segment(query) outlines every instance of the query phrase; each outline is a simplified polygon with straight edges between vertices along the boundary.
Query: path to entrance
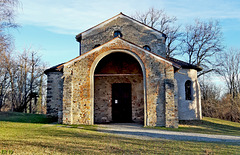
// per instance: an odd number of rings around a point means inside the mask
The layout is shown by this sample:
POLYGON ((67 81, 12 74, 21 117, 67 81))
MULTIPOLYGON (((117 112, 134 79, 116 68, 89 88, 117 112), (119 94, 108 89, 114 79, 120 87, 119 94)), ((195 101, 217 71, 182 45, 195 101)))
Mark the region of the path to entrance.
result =
POLYGON ((144 128, 140 125, 139 124, 127 123, 118 123, 114 124, 100 124, 98 130, 100 132, 102 132, 116 134, 126 137, 130 138, 147 139, 157 139, 155 138, 162 139, 176 140, 189 141, 194 141, 215 142, 222 142, 233 143, 237 143, 237 145, 240 145, 240 136, 236 136, 218 135, 203 134, 195 133, 177 132, 171 131, 167 131, 154 129, 144 128))

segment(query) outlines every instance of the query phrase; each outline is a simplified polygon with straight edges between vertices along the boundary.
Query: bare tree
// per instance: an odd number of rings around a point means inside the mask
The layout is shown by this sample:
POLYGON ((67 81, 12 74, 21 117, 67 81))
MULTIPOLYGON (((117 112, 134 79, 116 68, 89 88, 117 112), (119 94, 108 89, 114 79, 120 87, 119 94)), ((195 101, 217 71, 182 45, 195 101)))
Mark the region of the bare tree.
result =
POLYGON ((5 50, 12 44, 11 37, 9 34, 5 33, 5 30, 8 28, 16 28, 18 26, 14 21, 15 13, 14 15, 15 11, 14 9, 19 5, 18 0, 0 0, 0 52, 4 51, 5 50))
POLYGON ((236 49, 230 49, 230 50, 226 52, 219 55, 218 60, 221 62, 219 67, 218 68, 218 72, 224 79, 225 80, 228 91, 227 93, 231 94, 234 99, 240 92, 240 50, 236 49))
POLYGON ((0 18, 1 16, 0 21, 1 30, 3 28, 16 27, 17 25, 14 21, 15 14, 15 10, 14 10, 19 4, 18 0, 0 0, 0 18))
POLYGON ((214 83, 210 82, 201 81, 199 82, 201 87, 200 86, 201 90, 202 100, 218 100, 222 97, 220 95, 221 91, 221 88, 217 87, 214 83))
POLYGON ((15 107, 15 111, 17 111, 21 112, 25 110, 26 111, 27 111, 26 106, 27 108, 28 96, 29 90, 28 85, 29 71, 30 73, 29 60, 30 62, 27 49, 26 51, 25 49, 17 58, 19 58, 16 60, 17 66, 17 73, 15 84, 16 88, 14 89, 17 91, 13 93, 15 93, 17 98, 16 97, 17 102, 15 107))
POLYGON ((203 116, 210 117, 218 118, 232 121, 236 122, 240 122, 240 98, 239 94, 237 95, 235 95, 234 99, 232 94, 229 94, 229 90, 226 94, 222 94, 222 96, 220 96, 222 89, 218 87, 213 83, 209 82, 205 83, 202 81, 200 82, 202 94, 202 102, 201 100, 202 108, 202 112, 203 116))
POLYGON ((16 111, 23 112, 23 111, 31 113, 35 111, 33 110, 36 106, 38 93, 41 80, 41 77, 45 68, 43 65, 41 60, 36 51, 31 49, 32 48, 27 48, 29 49, 26 49, 20 54, 19 55, 15 61, 16 66, 13 67, 15 67, 17 71, 15 72, 16 76, 15 75, 14 81, 11 82, 12 87, 11 91, 15 98, 16 102, 14 106, 14 111, 16 111))
MULTIPOLYGON (((8 70, 10 66, 11 64, 12 66, 11 59, 8 57, 10 56, 10 52, 12 49, 11 47, 13 44, 11 36, 7 32, 6 34, 6 29, 11 28, 15 28, 18 26, 17 25, 14 21, 15 14, 15 10, 14 10, 18 4, 18 0, 0 0, 0 55, 1 53, 0 63, 1 67, 0 72, 0 110, 4 104, 7 97, 8 90, 10 85, 10 81, 13 81, 12 70, 8 70)), ((14 101, 12 104, 12 109, 14 106, 14 101)))
POLYGON ((212 21, 204 22, 206 21, 195 20, 195 23, 192 25, 186 25, 184 35, 182 39, 182 51, 184 55, 188 55, 188 62, 191 64, 198 65, 196 66, 201 66, 205 69, 198 75, 198 77, 202 75, 215 70, 214 66, 218 65, 214 61, 213 56, 217 53, 221 52, 224 48, 222 45, 222 38, 221 27, 218 21, 212 21))
MULTIPOLYGON (((31 113, 33 112, 33 103, 31 102, 34 102, 34 107, 38 106, 37 105, 37 99, 36 99, 39 95, 38 96, 40 88, 38 87, 42 87, 42 76, 45 68, 44 68, 42 63, 40 57, 38 56, 36 51, 31 51, 30 53, 31 57, 30 59, 30 63, 29 65, 31 70, 30 73, 30 84, 29 82, 30 95, 29 112, 31 113), (34 100, 34 101, 31 100, 35 99, 34 100)), ((34 111, 35 114, 35 110, 34 111)))
POLYGON ((6 57, 4 52, 1 53, 0 62, 0 110, 1 112, 1 108, 5 105, 5 102, 7 94, 10 84, 9 79, 9 75, 5 65, 6 63, 6 57))
POLYGON ((229 50, 225 52, 218 55, 217 59, 220 63, 220 64, 217 69, 217 73, 225 80, 227 90, 225 95, 223 97, 220 104, 216 106, 221 108, 220 109, 218 113, 218 118, 225 119, 233 121, 240 122, 240 50, 238 49, 229 49, 229 50))
POLYGON ((43 85, 44 81, 44 74, 41 74, 40 81, 39 82, 38 97, 37 104, 34 106, 36 107, 34 111, 39 114, 40 113, 42 113, 43 101, 43 91, 44 83, 43 85))
POLYGON ((10 52, 5 52, 8 54, 3 55, 0 58, 0 97, 0 109, 5 105, 11 108, 12 111, 25 112, 35 113, 36 109, 41 109, 37 104, 37 98, 40 91, 41 99, 42 100, 44 92, 42 92, 45 84, 43 73, 46 68, 41 59, 38 55, 36 51, 30 48, 26 49, 20 54, 14 53, 14 57, 10 52))
MULTIPOLYGON (((43 72, 45 68, 42 64, 42 62, 36 51, 30 49, 25 49, 21 54, 15 53, 13 55, 13 42, 11 36, 5 31, 9 28, 15 28, 19 26, 14 21, 16 9, 19 5, 18 0, 0 0, 0 55, 1 53, 0 62, 0 111, 3 105, 8 105, 12 111, 27 112, 33 112, 34 108, 36 110, 38 91, 43 89, 44 81, 43 72)), ((42 91, 41 94, 45 94, 42 91)))
POLYGON ((3 56, 4 56, 5 62, 5 68, 7 71, 9 77, 10 89, 9 93, 8 93, 9 95, 11 107, 11 110, 14 111, 17 100, 16 102, 16 89, 15 85, 17 69, 17 64, 16 66, 15 60, 12 55, 11 52, 5 52, 3 56))
POLYGON ((218 117, 219 112, 220 108, 219 103, 220 105, 220 95, 221 89, 217 87, 214 83, 208 82, 207 83, 204 81, 200 81, 202 100, 201 99, 202 108, 202 112, 203 116, 210 117, 218 117))
POLYGON ((150 8, 148 11, 144 12, 136 12, 134 16, 132 17, 143 23, 151 27, 156 29, 165 34, 166 34, 166 56, 168 57, 173 56, 177 54, 176 51, 179 45, 177 42, 181 36, 182 34, 179 32, 180 26, 176 26, 177 24, 176 25, 177 18, 175 17, 171 17, 166 14, 164 10, 159 10, 154 8, 150 8))

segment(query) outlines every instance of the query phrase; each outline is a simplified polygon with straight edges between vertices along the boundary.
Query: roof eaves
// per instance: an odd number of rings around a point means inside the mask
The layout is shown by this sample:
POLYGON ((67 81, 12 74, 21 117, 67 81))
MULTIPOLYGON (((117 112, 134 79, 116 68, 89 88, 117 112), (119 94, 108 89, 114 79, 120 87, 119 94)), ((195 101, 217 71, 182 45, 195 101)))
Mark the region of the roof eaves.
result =
POLYGON ((62 72, 63 70, 63 64, 65 63, 61 63, 61 64, 56 65, 45 70, 44 73, 47 74, 49 72, 62 72))
POLYGON ((170 57, 169 56, 168 60, 173 62, 179 65, 183 68, 188 69, 196 69, 197 71, 201 71, 203 68, 200 66, 195 65, 185 62, 181 60, 170 57))

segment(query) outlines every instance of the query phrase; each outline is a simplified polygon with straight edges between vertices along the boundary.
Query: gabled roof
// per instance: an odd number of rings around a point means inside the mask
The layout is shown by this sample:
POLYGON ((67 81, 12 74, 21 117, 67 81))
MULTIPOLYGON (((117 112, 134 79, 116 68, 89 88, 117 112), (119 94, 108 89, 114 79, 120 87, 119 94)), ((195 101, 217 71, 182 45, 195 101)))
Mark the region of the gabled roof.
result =
POLYGON ((198 71, 201 71, 203 68, 199 66, 190 64, 190 63, 185 62, 171 57, 169 57, 168 60, 170 60, 170 61, 175 63, 182 67, 184 69, 194 69, 198 71))
POLYGON ((118 41, 126 43, 147 53, 148 54, 154 56, 154 57, 172 65, 176 68, 179 69, 181 68, 181 66, 163 57, 156 54, 145 49, 140 46, 137 45, 122 38, 118 37, 117 37, 113 39, 108 42, 105 42, 107 43, 100 45, 102 46, 98 46, 98 47, 91 50, 71 60, 65 63, 58 67, 61 67, 63 65, 67 65, 77 60, 82 59, 89 55, 90 54, 91 54, 103 47, 107 46, 108 48, 109 44, 110 44, 118 42, 118 41))
POLYGON ((78 60, 83 59, 90 54, 91 54, 100 49, 104 47, 108 47, 109 45, 120 41, 120 42, 128 44, 135 48, 137 48, 154 57, 172 65, 177 69, 179 69, 182 67, 176 63, 169 60, 152 52, 149 51, 133 43, 121 38, 117 37, 106 43, 83 54, 65 63, 60 64, 50 68, 44 71, 45 75, 48 72, 58 72, 62 71, 62 70, 64 66, 74 62, 78 60))
POLYGON ((121 12, 119 14, 99 24, 91 28, 90 28, 83 32, 78 34, 77 36, 76 34, 76 37, 77 41, 79 37, 80 38, 82 36, 87 34, 93 30, 94 30, 103 26, 114 20, 118 18, 126 18, 138 24, 147 28, 148 29, 154 31, 152 32, 160 34, 163 37, 167 36, 166 35, 158 30, 153 28, 154 27, 151 27, 137 20, 126 15, 121 12))

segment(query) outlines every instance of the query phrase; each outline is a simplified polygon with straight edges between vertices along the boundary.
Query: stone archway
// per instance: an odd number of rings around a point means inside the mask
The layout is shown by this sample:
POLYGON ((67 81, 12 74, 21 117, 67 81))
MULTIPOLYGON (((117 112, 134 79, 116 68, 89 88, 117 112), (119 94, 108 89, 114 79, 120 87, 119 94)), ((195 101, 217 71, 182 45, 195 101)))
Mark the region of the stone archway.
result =
POLYGON ((105 56, 98 62, 94 71, 94 123, 120 122, 135 122, 143 124, 145 115, 144 92, 144 78, 142 68, 138 61, 134 57, 129 54, 122 52, 116 51, 105 56), (117 90, 116 89, 115 87, 119 87, 117 89, 124 92, 113 92, 117 90), (123 94, 117 97, 116 98, 116 94, 120 94, 118 93, 123 94), (130 97, 127 95, 130 91, 130 97), (127 103, 130 102, 130 104, 127 103))

